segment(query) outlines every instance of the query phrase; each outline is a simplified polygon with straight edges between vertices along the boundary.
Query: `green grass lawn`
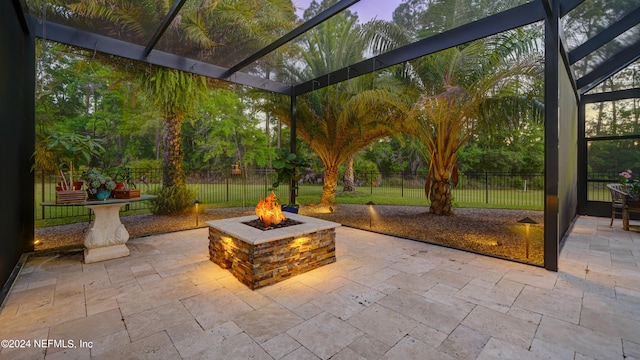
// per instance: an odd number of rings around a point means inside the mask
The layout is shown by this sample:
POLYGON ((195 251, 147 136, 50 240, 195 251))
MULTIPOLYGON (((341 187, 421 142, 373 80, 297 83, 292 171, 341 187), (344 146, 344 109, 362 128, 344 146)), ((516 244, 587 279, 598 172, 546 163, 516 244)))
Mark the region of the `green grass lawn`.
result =
MULTIPOLYGON (((543 210, 544 195, 542 190, 530 190, 526 191, 510 189, 504 190, 488 189, 453 189, 453 208, 475 207, 536 210, 543 210)), ((254 207, 260 198, 270 194, 270 186, 266 184, 243 184, 236 181, 222 184, 192 184, 188 186, 195 191, 204 208, 229 207, 254 207)), ((366 186, 357 188, 354 194, 337 192, 336 204, 365 204, 370 201, 380 205, 428 206, 423 188, 379 187, 370 187, 366 186)), ((40 204, 43 198, 42 186, 35 186, 35 199, 36 227, 42 227, 89 220, 89 211, 82 206, 72 207, 52 206, 46 208, 45 219, 42 219, 42 208, 40 204)), ((314 204, 319 202, 322 190, 322 185, 301 185, 298 192, 297 204, 314 204)), ((123 215, 149 213, 149 204, 145 202, 132 203, 129 209, 123 215)), ((603 199, 608 202, 609 191, 605 188, 590 188, 589 199, 603 199)), ((282 203, 288 203, 288 187, 280 187, 276 192, 282 203)), ((45 186, 44 201, 55 201, 55 193, 53 187, 45 186)), ((149 193, 160 187, 160 183, 141 186, 142 193, 149 193)))

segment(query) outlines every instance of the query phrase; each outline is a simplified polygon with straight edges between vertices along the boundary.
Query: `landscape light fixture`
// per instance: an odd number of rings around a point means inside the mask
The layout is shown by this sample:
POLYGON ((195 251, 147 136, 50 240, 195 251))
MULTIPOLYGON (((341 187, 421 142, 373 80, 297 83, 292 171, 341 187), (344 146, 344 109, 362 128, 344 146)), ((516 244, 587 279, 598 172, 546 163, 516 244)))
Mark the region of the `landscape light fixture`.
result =
POLYGON ((196 227, 199 226, 199 204, 201 203, 200 200, 196 199, 194 202, 195 206, 196 220, 196 227))
POLYGON ((372 227, 372 218, 373 206, 376 204, 372 201, 370 201, 365 205, 369 205, 369 212, 370 226, 370 230, 372 227))
POLYGON ((530 225, 533 224, 537 224, 539 223, 529 217, 525 217, 525 218, 518 220, 518 223, 523 223, 525 226, 525 255, 528 260, 529 257, 529 239, 530 225))

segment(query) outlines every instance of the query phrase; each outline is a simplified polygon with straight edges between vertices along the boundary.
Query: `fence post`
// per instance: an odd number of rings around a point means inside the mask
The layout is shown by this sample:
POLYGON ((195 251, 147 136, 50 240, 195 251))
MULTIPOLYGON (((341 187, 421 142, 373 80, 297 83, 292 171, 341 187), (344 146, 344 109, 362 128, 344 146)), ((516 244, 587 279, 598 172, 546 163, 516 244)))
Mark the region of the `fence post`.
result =
POLYGON ((485 172, 485 192, 486 202, 488 205, 489 201, 489 195, 488 178, 488 172, 485 172))
POLYGON ((373 172, 371 169, 370 174, 370 193, 373 194, 373 172))
MULTIPOLYGON (((41 202, 45 202, 45 177, 44 170, 40 170, 41 176, 41 202)), ((41 206, 42 212, 42 219, 45 219, 45 207, 43 206, 41 206)))
POLYGON ((228 204, 229 200, 229 177, 226 177, 226 201, 228 204))
POLYGON ((404 197, 404 172, 401 172, 401 193, 402 195, 400 196, 404 197))

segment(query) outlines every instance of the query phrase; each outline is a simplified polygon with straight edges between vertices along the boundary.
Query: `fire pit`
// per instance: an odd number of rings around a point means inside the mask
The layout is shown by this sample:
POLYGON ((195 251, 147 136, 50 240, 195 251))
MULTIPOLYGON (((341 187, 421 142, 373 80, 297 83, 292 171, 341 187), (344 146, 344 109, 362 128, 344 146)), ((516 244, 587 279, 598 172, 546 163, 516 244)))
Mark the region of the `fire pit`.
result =
MULTIPOLYGON (((210 260, 222 267, 230 270, 235 277, 250 288, 254 289, 273 284, 293 276, 336 261, 335 254, 335 228, 341 224, 296 214, 288 214, 289 219, 298 223, 293 225, 280 227, 270 225, 263 230, 245 223, 256 220, 255 216, 247 216, 206 222, 209 227, 209 248, 210 260)), ((278 201, 273 201, 275 207, 278 201)), ((282 219, 279 223, 286 221, 282 219)))
POLYGON ((270 195, 260 200, 255 209, 255 212, 259 220, 265 228, 269 228, 272 225, 277 225, 286 219, 286 218, 281 210, 281 207, 276 196, 274 190, 270 195))
POLYGON ((255 212, 259 219, 250 220, 242 223, 261 230, 269 230, 291 226, 301 224, 301 222, 291 219, 287 219, 283 213, 274 191, 270 195, 262 199, 261 199, 256 207, 255 212))

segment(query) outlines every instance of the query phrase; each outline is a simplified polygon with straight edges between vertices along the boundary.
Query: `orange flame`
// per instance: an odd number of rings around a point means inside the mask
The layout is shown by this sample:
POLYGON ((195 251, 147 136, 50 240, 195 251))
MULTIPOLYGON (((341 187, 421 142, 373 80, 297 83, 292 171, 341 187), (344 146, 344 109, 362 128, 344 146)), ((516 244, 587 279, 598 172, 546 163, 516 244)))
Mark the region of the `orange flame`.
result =
POLYGON ((268 227, 272 225, 276 225, 286 219, 286 218, 282 212, 280 205, 274 191, 270 195, 260 200, 256 207, 255 212, 264 226, 268 227))

